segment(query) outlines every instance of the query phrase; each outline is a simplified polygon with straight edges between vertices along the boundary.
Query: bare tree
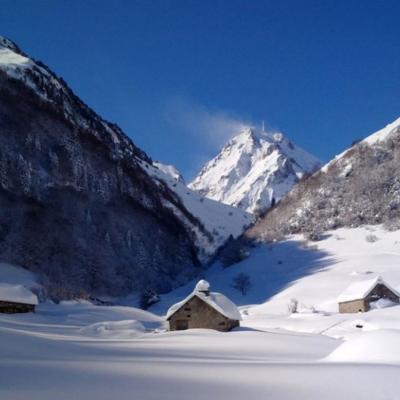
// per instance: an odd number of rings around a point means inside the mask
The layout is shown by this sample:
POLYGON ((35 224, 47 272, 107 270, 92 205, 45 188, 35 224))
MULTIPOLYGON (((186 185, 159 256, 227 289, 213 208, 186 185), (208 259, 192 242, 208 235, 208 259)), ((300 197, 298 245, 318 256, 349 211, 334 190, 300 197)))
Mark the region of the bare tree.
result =
POLYGON ((250 277, 246 274, 242 273, 239 273, 238 275, 234 277, 232 282, 232 287, 239 291, 240 291, 243 296, 247 294, 249 289, 250 289, 251 285, 250 277))

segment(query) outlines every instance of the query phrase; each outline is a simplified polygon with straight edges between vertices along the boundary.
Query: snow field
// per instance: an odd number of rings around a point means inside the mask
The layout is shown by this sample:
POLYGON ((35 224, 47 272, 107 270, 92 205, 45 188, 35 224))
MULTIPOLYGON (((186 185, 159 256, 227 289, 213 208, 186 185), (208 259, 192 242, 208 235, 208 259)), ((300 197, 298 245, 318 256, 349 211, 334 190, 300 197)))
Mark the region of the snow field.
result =
POLYGON ((35 399, 141 399, 248 399, 311 400, 347 398, 356 399, 397 399, 400 387, 397 377, 400 371, 400 356, 398 342, 400 338, 400 306, 377 308, 365 314, 338 314, 336 300, 350 283, 373 279, 378 274, 396 289, 400 284, 400 239, 397 232, 386 232, 379 226, 329 232, 324 240, 305 245, 301 237, 294 237, 286 242, 255 248, 249 258, 238 264, 224 269, 219 265, 213 265, 205 274, 211 290, 221 292, 240 306, 243 320, 240 328, 227 333, 199 329, 180 332, 167 332, 163 316, 168 308, 193 290, 195 281, 167 295, 149 311, 119 306, 96 306, 84 301, 56 304, 39 304, 36 314, 0 315, 0 398, 6 400, 35 399), (247 273, 253 282, 249 292, 245 297, 231 286, 231 279, 240 272, 247 273), (290 314, 287 307, 293 297, 298 300, 298 313, 290 314), (372 231, 380 239, 373 243, 364 239, 372 231))

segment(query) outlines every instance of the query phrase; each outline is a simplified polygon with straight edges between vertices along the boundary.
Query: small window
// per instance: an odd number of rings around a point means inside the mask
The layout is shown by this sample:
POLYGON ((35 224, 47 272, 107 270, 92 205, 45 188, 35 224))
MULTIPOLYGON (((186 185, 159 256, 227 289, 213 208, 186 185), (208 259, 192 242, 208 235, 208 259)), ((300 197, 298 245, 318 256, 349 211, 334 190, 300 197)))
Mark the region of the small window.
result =
POLYGON ((219 326, 224 326, 227 324, 225 322, 221 322, 220 321, 219 326))
POLYGON ((190 307, 186 307, 185 306, 184 311, 191 311, 191 308, 190 307))

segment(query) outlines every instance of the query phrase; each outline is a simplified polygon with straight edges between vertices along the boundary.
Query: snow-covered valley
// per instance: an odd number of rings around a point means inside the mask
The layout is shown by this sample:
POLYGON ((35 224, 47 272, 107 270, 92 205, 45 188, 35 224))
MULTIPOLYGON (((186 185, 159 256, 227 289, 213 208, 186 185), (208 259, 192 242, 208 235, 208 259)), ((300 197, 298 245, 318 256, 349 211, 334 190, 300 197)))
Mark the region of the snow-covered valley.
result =
POLYGON ((8 400, 31 399, 109 399, 113 397, 121 399, 244 399, 326 399, 353 398, 396 399, 400 390, 400 384, 396 378, 399 373, 400 306, 377 309, 361 314, 338 314, 337 298, 350 283, 381 276, 395 288, 400 287, 400 240, 398 232, 388 232, 378 226, 328 232, 322 241, 305 243, 300 237, 292 237, 288 241, 257 247, 245 261, 224 269, 216 263, 207 272, 206 277, 213 289, 222 292, 240 306, 243 320, 240 327, 227 333, 199 329, 186 331, 168 332, 164 320, 166 309, 193 290, 194 281, 162 297, 161 301, 148 311, 119 306, 96 306, 86 302, 41 303, 34 314, 0 315, 0 398, 8 400), (246 296, 231 287, 232 278, 241 272, 249 274, 251 286, 246 296), (288 307, 292 299, 298 299, 298 313, 289 313, 288 307))

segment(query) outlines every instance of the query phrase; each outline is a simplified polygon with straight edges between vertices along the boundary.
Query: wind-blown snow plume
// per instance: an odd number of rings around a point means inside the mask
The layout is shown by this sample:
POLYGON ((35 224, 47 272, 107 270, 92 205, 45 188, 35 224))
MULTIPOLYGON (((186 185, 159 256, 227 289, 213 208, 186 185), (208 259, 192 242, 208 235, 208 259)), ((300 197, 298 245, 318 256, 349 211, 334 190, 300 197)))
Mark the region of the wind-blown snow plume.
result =
POLYGON ((190 135, 196 136, 201 135, 211 147, 220 147, 237 132, 242 130, 250 124, 234 116, 229 112, 221 110, 210 109, 202 105, 196 104, 181 97, 177 97, 168 103, 165 111, 165 115, 168 122, 190 135))

